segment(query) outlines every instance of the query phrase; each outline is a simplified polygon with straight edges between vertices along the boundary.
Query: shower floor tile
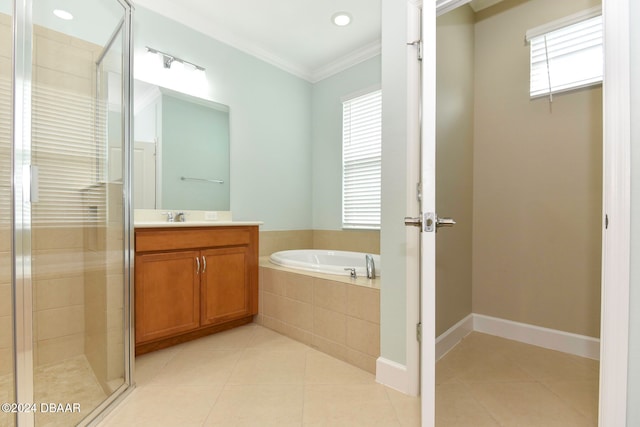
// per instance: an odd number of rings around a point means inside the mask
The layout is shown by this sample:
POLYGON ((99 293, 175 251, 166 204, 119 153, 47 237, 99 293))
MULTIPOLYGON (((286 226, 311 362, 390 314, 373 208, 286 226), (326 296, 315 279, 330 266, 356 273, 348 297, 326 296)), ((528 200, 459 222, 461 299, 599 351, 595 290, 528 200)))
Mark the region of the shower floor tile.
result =
MULTIPOLYGON (((137 388, 99 425, 103 427, 122 426, 360 426, 420 426, 420 401, 376 383, 374 375, 258 325, 251 324, 192 342, 136 357, 137 388), (210 373, 212 361, 218 360, 223 364, 210 373), (226 354, 234 350, 235 357, 226 354), (211 375, 211 381, 201 381, 211 375)), ((597 362, 479 333, 472 333, 436 364, 436 427, 462 426, 584 426, 597 425, 597 362)))

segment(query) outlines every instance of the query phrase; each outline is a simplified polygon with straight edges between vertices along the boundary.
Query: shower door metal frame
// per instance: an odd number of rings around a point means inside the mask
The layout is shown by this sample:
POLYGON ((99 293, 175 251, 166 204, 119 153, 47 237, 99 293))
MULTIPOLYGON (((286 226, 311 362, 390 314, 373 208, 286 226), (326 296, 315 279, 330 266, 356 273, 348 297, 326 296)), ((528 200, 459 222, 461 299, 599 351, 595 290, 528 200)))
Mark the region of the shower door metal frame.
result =
MULTIPOLYGON (((33 360, 33 338, 32 259, 31 234, 32 230, 30 205, 31 187, 31 130, 32 108, 31 101, 33 24, 32 19, 32 0, 14 0, 13 29, 13 118, 12 134, 13 138, 12 151, 13 164, 11 189, 12 193, 13 212, 11 220, 12 230, 12 251, 13 263, 12 267, 14 328, 14 389, 16 403, 34 403, 33 360)), ((16 416, 17 426, 34 426, 34 412, 18 412, 16 416)))
MULTIPOLYGON (((15 403, 34 403, 34 382, 33 343, 33 310, 31 197, 32 191, 32 177, 31 170, 32 114, 33 16, 32 12, 33 0, 13 0, 13 54, 12 147, 11 199, 12 279, 14 329, 13 327, 15 403)), ((114 403, 123 399, 133 388, 133 314, 131 309, 133 294, 133 252, 132 241, 133 231, 131 189, 132 91, 133 38, 132 33, 132 18, 133 4, 128 0, 116 0, 124 9, 123 28, 125 36, 123 40, 123 182, 123 216, 124 314, 124 383, 91 412, 80 425, 93 425, 103 418, 114 403)), ((32 427, 35 423, 35 414, 31 412, 18 412, 15 417, 19 427, 32 427)))

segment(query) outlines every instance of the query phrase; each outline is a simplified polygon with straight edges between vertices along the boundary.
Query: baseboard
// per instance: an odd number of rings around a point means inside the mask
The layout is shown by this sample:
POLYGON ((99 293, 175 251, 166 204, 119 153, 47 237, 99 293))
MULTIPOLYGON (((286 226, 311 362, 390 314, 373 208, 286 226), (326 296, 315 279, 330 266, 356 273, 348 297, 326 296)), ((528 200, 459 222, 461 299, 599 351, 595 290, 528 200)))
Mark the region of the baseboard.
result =
POLYGON ((595 338, 537 326, 517 322, 474 313, 473 316, 473 330, 479 332, 497 336, 508 339, 517 341, 592 359, 598 360, 600 353, 600 340, 595 338))
POLYGON ((410 383, 406 366, 379 356, 376 362, 376 382, 406 394, 411 394, 410 383))
POLYGON ((443 357, 444 355, 454 347, 466 336, 474 330, 474 314, 470 314, 436 338, 435 351, 435 359, 436 361, 443 357))

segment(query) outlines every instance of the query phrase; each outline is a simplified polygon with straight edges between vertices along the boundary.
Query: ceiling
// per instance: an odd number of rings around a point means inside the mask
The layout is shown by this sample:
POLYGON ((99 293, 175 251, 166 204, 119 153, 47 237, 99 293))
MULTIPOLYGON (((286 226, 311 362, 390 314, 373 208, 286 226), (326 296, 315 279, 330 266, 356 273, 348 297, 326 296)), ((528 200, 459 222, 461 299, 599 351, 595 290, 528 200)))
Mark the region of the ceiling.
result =
MULTIPOLYGON (((320 80, 380 53, 381 27, 380 0, 179 0, 135 0, 136 4, 177 21, 198 31, 257 57, 312 82, 320 80), (338 27, 331 22, 333 14, 340 11, 348 12, 353 18, 352 23, 345 27, 338 27)), ((471 6, 476 12, 502 0, 471 0, 471 6)))
POLYGON ((136 0, 136 4, 173 19, 209 36, 262 59, 310 81, 316 81, 379 53, 381 33, 380 22, 380 0, 180 0, 136 0), (338 11, 347 11, 353 18, 352 23, 344 28, 333 24, 331 16, 338 11))

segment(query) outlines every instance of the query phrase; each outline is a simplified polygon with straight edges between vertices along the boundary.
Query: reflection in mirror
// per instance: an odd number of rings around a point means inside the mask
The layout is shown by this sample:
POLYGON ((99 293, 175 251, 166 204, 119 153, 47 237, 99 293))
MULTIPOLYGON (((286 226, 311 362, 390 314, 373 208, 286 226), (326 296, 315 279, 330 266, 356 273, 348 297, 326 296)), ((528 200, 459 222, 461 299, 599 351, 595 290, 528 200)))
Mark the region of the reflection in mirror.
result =
POLYGON ((135 208, 148 209, 204 210, 230 211, 229 154, 229 110, 228 106, 181 93, 136 80, 134 90, 134 186, 133 199, 135 208))

